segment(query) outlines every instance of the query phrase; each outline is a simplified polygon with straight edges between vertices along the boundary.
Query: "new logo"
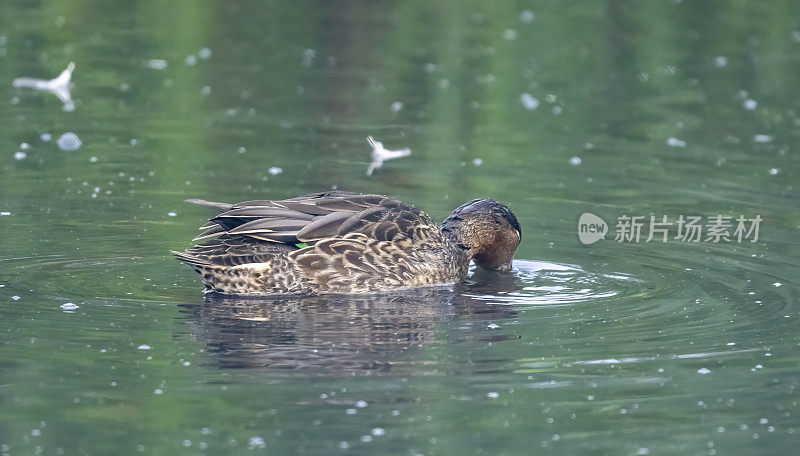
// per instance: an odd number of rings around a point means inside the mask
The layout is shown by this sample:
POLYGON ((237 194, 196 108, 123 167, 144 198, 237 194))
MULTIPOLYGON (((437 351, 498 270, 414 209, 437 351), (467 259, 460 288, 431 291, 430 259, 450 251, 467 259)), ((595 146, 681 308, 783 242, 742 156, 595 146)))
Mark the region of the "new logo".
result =
POLYGON ((587 245, 592 244, 604 238, 608 230, 608 226, 606 222, 597 215, 590 213, 583 213, 580 217, 578 223, 578 234, 580 242, 587 245))

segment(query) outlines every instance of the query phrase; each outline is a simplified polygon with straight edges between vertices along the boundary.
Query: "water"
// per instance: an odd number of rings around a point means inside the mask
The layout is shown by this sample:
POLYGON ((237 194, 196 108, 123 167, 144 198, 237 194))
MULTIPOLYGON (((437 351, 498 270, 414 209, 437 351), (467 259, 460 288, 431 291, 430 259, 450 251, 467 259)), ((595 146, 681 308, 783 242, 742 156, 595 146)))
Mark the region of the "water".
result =
POLYGON ((49 2, 6 6, 0 25, 0 330, 0 454, 531 454, 785 454, 800 445, 798 328, 800 285, 797 188, 800 37, 796 5, 733 5, 723 10, 694 2, 464 5, 315 3, 301 5, 191 2, 180 9, 118 1, 86 6, 49 2), (192 197, 229 201, 287 197, 332 188, 397 195, 441 219, 464 200, 489 195, 509 204, 520 219, 524 236, 510 276, 477 272, 465 284, 378 296, 242 299, 203 295, 197 275, 168 256, 167 250, 185 248, 209 211, 181 202, 192 197), (614 225, 619 216, 761 216, 758 242, 615 242, 613 225, 605 240, 587 246, 578 242, 577 221, 587 211, 614 225), (67 94, 12 85, 14 78, 56 79, 72 61, 75 65, 67 94), (412 149, 411 155, 387 161, 367 176, 372 158, 368 135, 390 150, 412 149), (81 141, 78 148, 60 149, 56 139, 69 132, 81 141))

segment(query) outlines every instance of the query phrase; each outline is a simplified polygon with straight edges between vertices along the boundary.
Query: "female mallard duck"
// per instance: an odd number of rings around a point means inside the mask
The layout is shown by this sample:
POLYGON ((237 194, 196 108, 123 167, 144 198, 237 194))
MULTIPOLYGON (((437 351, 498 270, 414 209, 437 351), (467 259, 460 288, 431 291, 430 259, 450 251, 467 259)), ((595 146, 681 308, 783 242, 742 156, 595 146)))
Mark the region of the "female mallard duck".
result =
POLYGON ((220 237, 180 252, 173 252, 179 260, 189 264, 200 274, 207 289, 225 294, 258 295, 282 293, 361 293, 454 282, 465 278, 471 259, 481 268, 504 271, 510 269, 512 257, 521 239, 521 229, 516 217, 507 206, 491 199, 475 199, 458 207, 438 228, 426 214, 413 206, 388 196, 332 191, 301 196, 279 201, 261 200, 230 204, 191 199, 191 203, 219 208, 223 211, 200 228, 206 230, 194 240, 216 236, 220 237))

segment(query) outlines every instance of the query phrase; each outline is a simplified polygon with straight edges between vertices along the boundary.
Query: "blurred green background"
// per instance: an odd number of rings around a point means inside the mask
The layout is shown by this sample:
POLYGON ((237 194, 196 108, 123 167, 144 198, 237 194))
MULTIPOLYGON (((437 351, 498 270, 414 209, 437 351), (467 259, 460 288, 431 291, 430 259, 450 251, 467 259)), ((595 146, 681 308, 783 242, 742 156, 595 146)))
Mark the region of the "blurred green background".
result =
POLYGON ((798 328, 800 287, 798 160, 800 47, 800 5, 792 1, 364 2, 132 2, 0 1, 0 454, 532 454, 783 454, 800 445, 798 328), (399 297, 288 299, 252 302, 203 297, 197 276, 166 253, 187 247, 209 211, 182 202, 193 197, 224 201, 287 197, 334 188, 399 196, 440 220, 463 201, 487 195, 509 204, 521 221, 523 237, 514 278, 476 278, 454 289, 399 297), (612 222, 620 215, 762 216, 759 243, 578 243, 578 216, 590 211, 612 222), (74 61, 71 89, 74 111, 47 92, 13 86, 16 77, 52 78, 74 61), (411 156, 387 162, 368 177, 370 134, 390 149, 411 148, 411 156), (83 141, 78 150, 61 150, 56 140, 70 131, 83 141), (80 306, 70 314, 59 307, 68 301, 80 306))

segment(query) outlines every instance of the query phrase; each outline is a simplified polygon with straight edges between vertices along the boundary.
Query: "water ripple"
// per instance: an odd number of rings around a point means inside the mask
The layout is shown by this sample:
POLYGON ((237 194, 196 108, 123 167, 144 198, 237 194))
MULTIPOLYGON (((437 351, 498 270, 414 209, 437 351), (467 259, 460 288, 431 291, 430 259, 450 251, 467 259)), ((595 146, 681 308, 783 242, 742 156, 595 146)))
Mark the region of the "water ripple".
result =
MULTIPOLYGON (((642 292, 644 282, 628 274, 620 273, 595 273, 587 271, 579 266, 550 262, 523 260, 515 260, 514 265, 514 274, 518 281, 516 288, 511 290, 494 290, 494 292, 478 294, 467 292, 464 295, 477 300, 488 301, 494 304, 522 306, 560 306, 600 299, 631 295, 642 292)), ((478 276, 481 272, 473 272, 478 276)))

